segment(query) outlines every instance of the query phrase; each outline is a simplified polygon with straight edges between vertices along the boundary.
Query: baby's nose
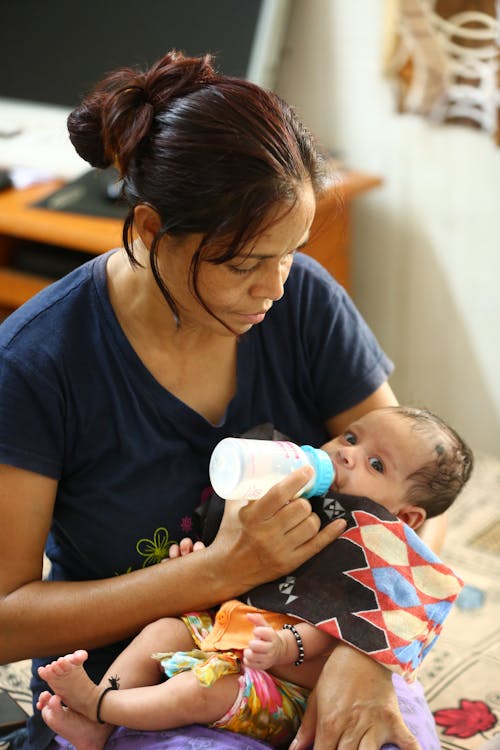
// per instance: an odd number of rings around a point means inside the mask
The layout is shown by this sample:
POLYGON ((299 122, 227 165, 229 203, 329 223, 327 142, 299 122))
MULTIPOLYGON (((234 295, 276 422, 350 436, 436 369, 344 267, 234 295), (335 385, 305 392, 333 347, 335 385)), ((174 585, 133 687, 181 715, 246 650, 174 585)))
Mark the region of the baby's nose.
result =
POLYGON ((354 466, 356 458, 356 451, 355 446, 344 446, 339 452, 339 458, 341 462, 345 467, 350 468, 354 466))

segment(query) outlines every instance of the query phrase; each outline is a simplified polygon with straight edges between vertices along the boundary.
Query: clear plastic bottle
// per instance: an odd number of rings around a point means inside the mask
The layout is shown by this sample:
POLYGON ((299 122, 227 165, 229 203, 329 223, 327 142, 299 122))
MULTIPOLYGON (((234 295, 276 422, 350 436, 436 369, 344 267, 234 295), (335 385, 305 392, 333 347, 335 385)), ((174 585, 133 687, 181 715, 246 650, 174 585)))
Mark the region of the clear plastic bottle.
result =
POLYGON ((225 438, 215 447, 210 460, 209 471, 212 487, 219 496, 225 499, 257 499, 267 492, 270 488, 294 470, 308 464, 314 468, 315 474, 296 496, 310 497, 325 495, 334 480, 335 472, 331 459, 325 451, 306 445, 300 446, 288 441, 273 441, 238 438, 225 438))

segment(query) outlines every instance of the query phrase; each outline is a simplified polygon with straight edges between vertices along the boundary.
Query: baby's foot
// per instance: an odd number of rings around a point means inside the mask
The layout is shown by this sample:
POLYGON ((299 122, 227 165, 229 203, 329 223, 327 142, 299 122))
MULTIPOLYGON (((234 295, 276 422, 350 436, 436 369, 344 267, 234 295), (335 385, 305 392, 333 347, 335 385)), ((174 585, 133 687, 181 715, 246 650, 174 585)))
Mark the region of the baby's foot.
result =
POLYGON ((62 699, 65 705, 80 714, 94 721, 96 720, 96 709, 101 690, 88 676, 82 665, 88 659, 88 653, 82 649, 71 654, 61 657, 47 665, 38 668, 38 675, 47 682, 53 692, 62 699))
POLYGON ((111 726, 107 724, 99 724, 72 710, 63 706, 61 699, 58 695, 53 695, 45 690, 40 696, 37 705, 46 724, 54 731, 66 739, 78 750, 102 750, 112 730, 111 726))

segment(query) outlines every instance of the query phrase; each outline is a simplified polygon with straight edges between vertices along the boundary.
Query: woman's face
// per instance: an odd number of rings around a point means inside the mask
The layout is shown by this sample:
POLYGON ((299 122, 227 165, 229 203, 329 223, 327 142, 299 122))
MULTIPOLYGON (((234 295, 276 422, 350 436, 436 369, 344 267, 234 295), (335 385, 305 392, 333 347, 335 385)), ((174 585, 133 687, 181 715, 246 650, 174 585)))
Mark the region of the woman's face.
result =
POLYGON ((195 295, 190 282, 190 262, 202 238, 198 235, 193 235, 167 248, 159 254, 161 273, 178 306, 182 326, 205 327, 219 334, 243 334, 253 326, 262 322, 273 303, 283 296, 285 283, 288 277, 296 250, 306 243, 315 212, 315 198, 311 185, 305 184, 301 189, 296 203, 291 210, 286 205, 277 211, 278 219, 248 246, 244 247, 239 255, 226 263, 216 265, 207 261, 202 261, 199 268, 197 284, 199 295, 213 315, 206 311, 195 295), (221 324, 214 315, 226 325, 221 324))

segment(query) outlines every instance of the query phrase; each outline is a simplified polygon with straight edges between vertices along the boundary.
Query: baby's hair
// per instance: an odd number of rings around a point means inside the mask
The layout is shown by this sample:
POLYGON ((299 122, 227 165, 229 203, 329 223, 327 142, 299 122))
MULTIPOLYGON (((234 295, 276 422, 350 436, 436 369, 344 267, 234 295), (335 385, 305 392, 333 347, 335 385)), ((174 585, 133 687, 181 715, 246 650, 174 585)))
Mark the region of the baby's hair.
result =
POLYGON ((434 441, 433 450, 436 457, 407 477, 412 483, 406 495, 405 502, 425 508, 427 518, 439 515, 448 509, 469 479, 473 468, 473 453, 457 432, 441 418, 429 410, 403 406, 397 406, 390 409, 411 421, 415 430, 421 432, 425 438, 434 441))
POLYGON ((309 184, 318 195, 330 180, 329 162, 318 147, 312 135, 289 105, 274 93, 245 80, 220 74, 215 70, 211 56, 188 57, 174 49, 146 70, 122 68, 108 74, 69 116, 68 125, 71 140, 78 153, 93 166, 102 168, 115 164, 123 179, 123 191, 130 207, 123 229, 123 243, 131 262, 136 265, 133 237, 134 208, 140 204, 147 204, 157 212, 162 225, 151 247, 149 259, 157 283, 174 314, 178 317, 177 306, 160 274, 157 253, 162 236, 181 237, 196 233, 203 238, 191 261, 190 283, 199 303, 209 311, 198 291, 198 271, 202 260, 219 265, 230 260, 296 204, 304 184, 309 184))

